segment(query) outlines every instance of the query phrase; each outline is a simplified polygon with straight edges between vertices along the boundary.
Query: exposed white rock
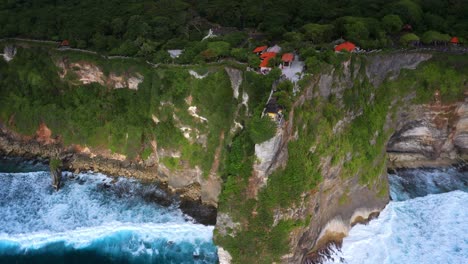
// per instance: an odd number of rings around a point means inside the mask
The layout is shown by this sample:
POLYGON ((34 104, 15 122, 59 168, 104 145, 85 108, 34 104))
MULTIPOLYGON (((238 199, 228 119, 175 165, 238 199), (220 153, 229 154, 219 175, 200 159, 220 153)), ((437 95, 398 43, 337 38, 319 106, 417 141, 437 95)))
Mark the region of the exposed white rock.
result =
POLYGON ((88 63, 72 63, 71 62, 70 67, 78 76, 80 82, 84 84, 97 83, 103 85, 105 84, 104 75, 103 71, 98 67, 92 64, 88 63))
POLYGON ((235 134, 238 130, 242 130, 243 128, 243 126, 239 123, 235 121, 234 120, 234 125, 231 129, 231 134, 235 134))
POLYGON ((432 136, 431 132, 428 127, 423 126, 421 127, 416 127, 412 129, 406 131, 400 136, 405 137, 415 136, 418 137, 430 137, 432 136))
POLYGON ((215 33, 214 35, 212 28, 211 30, 210 28, 207 34, 202 40, 202 41, 206 39, 216 37, 215 33))
POLYGON ((123 76, 119 76, 114 73, 110 73, 109 78, 109 79, 113 84, 114 89, 126 88, 124 87, 128 86, 126 84, 126 82, 123 76))
POLYGON ((128 78, 127 82, 129 90, 130 89, 137 90, 140 83, 142 83, 144 79, 143 76, 138 73, 136 73, 136 76, 131 76, 133 77, 128 78))
POLYGON ((245 92, 243 92, 242 99, 242 104, 245 106, 247 111, 245 112, 248 112, 248 107, 249 95, 245 92))
POLYGON ((156 117, 153 113, 152 115, 152 119, 155 124, 157 124, 161 121, 157 118, 157 115, 156 117))
POLYGON ((386 78, 393 79, 397 77, 402 69, 415 69, 420 63, 429 59, 432 57, 432 54, 416 53, 407 53, 403 54, 400 53, 396 54, 386 54, 373 56, 369 57, 370 64, 366 69, 366 74, 372 84, 376 87, 380 85, 386 78))
POLYGON ((319 91, 321 96, 323 97, 327 97, 329 96, 331 92, 331 88, 333 80, 333 74, 323 74, 320 76, 319 87, 319 91))
POLYGON ((283 130, 279 129, 276 135, 272 138, 262 143, 255 145, 255 154, 257 158, 258 162, 254 163, 254 169, 257 173, 258 177, 262 180, 262 186, 266 185, 268 173, 270 169, 274 162, 280 148, 283 137, 283 130))
POLYGON ((189 70, 189 74, 194 77, 198 79, 203 79, 208 76, 209 73, 206 73, 203 75, 198 74, 197 72, 193 70, 189 70))
POLYGON ((179 127, 179 128, 183 134, 183 135, 185 138, 190 140, 191 138, 190 133, 191 135, 192 128, 186 126, 183 126, 179 127))
POLYGON ((239 89, 243 79, 242 78, 242 73, 241 71, 237 69, 231 68, 226 67, 225 70, 228 74, 230 78, 231 86, 233 90, 233 95, 235 99, 238 99, 239 95, 239 89))
POLYGON ((217 216, 216 224, 216 228, 219 234, 223 236, 229 235, 233 237, 234 237, 241 226, 241 224, 237 222, 234 222, 230 216, 226 213, 219 213, 217 216))
POLYGON ((189 114, 194 117, 198 119, 203 123, 204 122, 208 122, 208 119, 204 117, 197 114, 197 107, 195 106, 190 106, 188 109, 189 114))
POLYGON ((60 60, 55 64, 62 70, 58 73, 61 78, 65 77, 70 70, 77 75, 79 81, 83 84, 98 83, 104 86, 108 86, 116 89, 127 88, 137 90, 139 84, 143 82, 144 78, 140 73, 118 75, 115 73, 110 73, 107 77, 104 73, 101 68, 91 63, 87 62, 79 62, 69 63, 64 60, 60 60))
POLYGON ((218 252, 219 264, 230 264, 232 260, 232 256, 230 255, 228 251, 224 250, 222 247, 218 247, 218 252))

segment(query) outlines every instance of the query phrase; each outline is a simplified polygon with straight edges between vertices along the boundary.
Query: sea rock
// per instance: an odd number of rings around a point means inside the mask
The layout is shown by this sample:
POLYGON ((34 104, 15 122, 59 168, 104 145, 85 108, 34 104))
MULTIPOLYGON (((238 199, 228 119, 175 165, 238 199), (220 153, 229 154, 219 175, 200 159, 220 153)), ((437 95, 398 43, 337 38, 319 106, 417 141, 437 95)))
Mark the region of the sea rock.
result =
POLYGON ((52 180, 52 185, 57 192, 59 190, 61 186, 62 170, 60 167, 54 168, 51 165, 50 169, 52 180))

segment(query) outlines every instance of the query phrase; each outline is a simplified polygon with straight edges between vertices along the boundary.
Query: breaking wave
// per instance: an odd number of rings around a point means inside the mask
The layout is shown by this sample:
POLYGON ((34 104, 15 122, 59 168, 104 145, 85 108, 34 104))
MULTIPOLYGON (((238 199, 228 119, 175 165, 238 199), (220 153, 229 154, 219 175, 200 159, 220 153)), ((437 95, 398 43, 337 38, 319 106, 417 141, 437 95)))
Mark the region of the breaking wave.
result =
POLYGON ((392 201, 387 205, 378 218, 365 225, 357 225, 350 230, 349 235, 343 240, 342 249, 334 248, 331 258, 325 258, 324 263, 372 264, 377 263, 394 264, 407 263, 430 264, 437 263, 452 264, 468 263, 468 211, 467 174, 453 169, 446 170, 411 170, 395 175, 390 175, 392 201))
POLYGON ((150 199, 165 195, 154 185, 146 185, 134 180, 120 178, 116 180, 101 174, 85 173, 74 175, 70 173, 64 179, 65 185, 56 193, 50 185, 50 175, 47 171, 16 173, 0 173, 0 263, 80 263, 84 261, 91 263, 217 263, 216 248, 212 242, 213 226, 206 226, 196 223, 189 217, 185 215, 175 206, 161 206, 150 199))

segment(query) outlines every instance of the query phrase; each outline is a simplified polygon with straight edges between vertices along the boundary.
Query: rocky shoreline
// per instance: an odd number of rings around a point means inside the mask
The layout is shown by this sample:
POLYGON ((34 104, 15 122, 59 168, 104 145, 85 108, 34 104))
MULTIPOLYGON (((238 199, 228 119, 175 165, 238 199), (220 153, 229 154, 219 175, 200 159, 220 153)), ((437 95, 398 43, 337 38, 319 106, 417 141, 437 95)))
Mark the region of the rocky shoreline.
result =
POLYGON ((113 159, 99 155, 94 156, 86 153, 79 152, 76 146, 65 146, 58 140, 44 140, 37 136, 33 137, 22 136, 10 130, 0 123, 0 156, 22 158, 20 159, 38 161, 48 163, 51 158, 59 159, 63 162, 62 169, 77 173, 86 171, 90 171, 102 173, 112 177, 124 177, 135 178, 148 183, 158 183, 159 187, 167 194, 166 197, 156 197, 155 202, 165 204, 169 202, 178 201, 181 210, 201 224, 210 225, 214 225, 216 221, 217 208, 214 205, 203 203, 200 196, 200 184, 196 183, 186 186, 177 188, 173 188, 169 183, 168 175, 162 174, 157 165, 148 166, 142 162, 139 163, 134 161, 113 159))

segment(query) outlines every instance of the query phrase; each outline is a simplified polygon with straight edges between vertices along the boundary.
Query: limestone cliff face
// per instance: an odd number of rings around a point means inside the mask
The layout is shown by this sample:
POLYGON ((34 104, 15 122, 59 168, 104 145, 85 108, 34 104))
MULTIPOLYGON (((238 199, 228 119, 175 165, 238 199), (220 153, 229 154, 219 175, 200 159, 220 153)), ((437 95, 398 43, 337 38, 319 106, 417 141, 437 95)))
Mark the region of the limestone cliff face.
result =
MULTIPOLYGON (((333 164, 330 156, 321 157, 321 168, 323 180, 313 193, 303 193, 301 204, 291 208, 278 210, 276 215, 275 222, 284 219, 304 220, 311 215, 310 225, 294 230, 290 235, 290 253, 282 257, 283 263, 301 263, 310 257, 309 253, 318 250, 332 240, 338 242, 342 237, 347 235, 347 231, 356 223, 371 217, 381 210, 389 201, 387 173, 385 167, 385 153, 375 160, 375 166, 383 167, 380 174, 372 185, 363 186, 359 181, 360 174, 368 173, 362 170, 353 177, 347 178, 341 177, 345 159, 333 164)), ((319 78, 318 83, 312 83, 308 90, 303 94, 304 98, 298 98, 305 103, 315 96, 327 96, 334 94, 338 99, 342 98, 343 92, 353 86, 355 80, 361 81, 366 77, 377 88, 386 78, 393 79, 397 77, 401 69, 415 69, 418 64, 431 58, 430 54, 413 53, 409 54, 394 54, 371 56, 366 59, 366 64, 350 66, 350 62, 343 63, 343 73, 338 73, 335 69, 328 73, 323 73, 319 78)), ((348 114, 334 126, 333 133, 338 133, 362 113, 359 109, 354 112, 348 114)), ((389 113, 383 132, 390 133, 395 125, 389 113)), ((349 158, 354 153, 348 153, 349 158)), ((369 138, 370 145, 373 138, 369 138)))
POLYGON ((133 73, 117 74, 112 72, 106 75, 101 68, 94 64, 89 62, 84 61, 74 62, 70 62, 65 58, 63 58, 55 63, 60 69, 59 76, 64 79, 67 74, 75 75, 79 82, 83 84, 98 83, 104 86, 110 87, 114 89, 127 88, 137 90, 139 84, 143 82, 143 76, 138 73, 133 73))
MULTIPOLYGON (((306 226, 294 229, 290 234, 290 252, 282 257, 282 263, 302 263, 307 259, 311 251, 319 249, 332 240, 336 242, 336 238, 345 236, 352 225, 373 216, 382 209, 389 202, 388 181, 385 166, 385 152, 382 152, 375 165, 382 168, 380 175, 373 184, 364 186, 359 181, 360 174, 367 172, 361 171, 352 177, 341 177, 345 160, 333 162, 331 156, 320 157, 320 164, 323 180, 315 189, 301 195, 300 203, 288 208, 279 208, 275 210, 274 226, 281 220, 289 220, 309 222, 306 226)), ((295 108, 304 104, 310 104, 314 98, 334 95, 341 105, 344 91, 352 87, 355 80, 361 81, 366 78, 373 84, 378 86, 387 78, 396 78, 401 69, 413 69, 420 63, 431 58, 430 54, 411 53, 413 54, 392 54, 367 57, 367 65, 352 65, 351 61, 343 62, 341 71, 331 69, 313 77, 309 86, 301 94, 294 103, 287 122, 279 130, 275 137, 255 147, 257 161, 254 165, 252 175, 249 181, 249 190, 256 190, 249 194, 254 198, 258 191, 266 187, 268 177, 274 170, 286 164, 288 159, 287 142, 296 139, 295 127, 300 126, 300 121, 295 118, 295 108)), ((343 119, 338 121, 333 130, 334 133, 338 133, 352 122, 363 111, 348 112, 343 119)), ((237 223, 226 221, 230 217, 223 215, 223 221, 218 221, 217 230, 224 230, 229 223, 231 229, 239 228, 237 223)), ((395 125, 389 115, 385 127, 388 133, 395 125)), ((465 134, 460 134, 458 141, 466 140, 465 134)), ((368 138, 371 145, 373 138, 368 138)), ((354 154, 348 153, 350 157, 354 154)))
POLYGON ((468 158, 468 98, 465 102, 461 102, 449 105, 443 105, 437 104, 412 106, 405 112, 400 114, 398 120, 397 130, 388 143, 387 147, 390 168, 404 168, 427 167, 447 166, 458 163, 468 158))

